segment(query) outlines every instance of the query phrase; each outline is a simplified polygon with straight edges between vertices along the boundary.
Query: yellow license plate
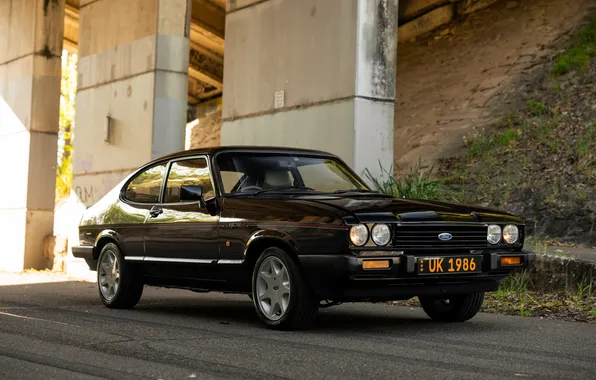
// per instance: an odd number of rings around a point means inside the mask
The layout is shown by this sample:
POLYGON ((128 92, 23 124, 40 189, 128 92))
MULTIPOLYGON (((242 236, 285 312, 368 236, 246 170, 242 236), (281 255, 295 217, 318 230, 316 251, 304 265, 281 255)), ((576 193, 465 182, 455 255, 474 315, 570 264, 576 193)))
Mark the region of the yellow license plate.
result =
POLYGON ((419 258, 417 268, 418 274, 427 275, 466 273, 472 273, 481 272, 482 256, 447 256, 445 257, 431 257, 419 258))

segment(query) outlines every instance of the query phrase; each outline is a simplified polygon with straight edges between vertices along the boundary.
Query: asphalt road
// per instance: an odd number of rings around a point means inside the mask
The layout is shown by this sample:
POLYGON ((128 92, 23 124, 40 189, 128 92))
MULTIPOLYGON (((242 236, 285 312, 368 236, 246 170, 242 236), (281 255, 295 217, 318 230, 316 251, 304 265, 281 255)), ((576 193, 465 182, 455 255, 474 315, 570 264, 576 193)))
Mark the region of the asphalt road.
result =
POLYGON ((94 284, 81 282, 66 282, 0 287, 0 379, 177 379, 200 378, 271 379, 275 378, 312 379, 452 378, 457 379, 482 378, 596 379, 596 325, 560 322, 530 318, 498 316, 483 313, 465 324, 446 324, 431 322, 420 310, 379 304, 348 304, 321 311, 315 327, 303 332, 277 332, 264 329, 257 320, 248 297, 216 294, 198 294, 187 291, 147 288, 140 304, 134 310, 110 310, 100 305, 94 284))

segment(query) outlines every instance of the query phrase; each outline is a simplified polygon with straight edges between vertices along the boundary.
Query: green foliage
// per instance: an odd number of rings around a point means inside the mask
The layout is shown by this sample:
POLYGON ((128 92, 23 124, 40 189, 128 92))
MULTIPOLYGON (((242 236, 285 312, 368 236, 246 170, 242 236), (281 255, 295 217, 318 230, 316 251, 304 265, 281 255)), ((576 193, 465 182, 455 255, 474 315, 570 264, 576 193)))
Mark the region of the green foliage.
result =
POLYGON ((588 157, 596 151, 596 129, 593 122, 587 126, 585 135, 580 138, 577 145, 577 152, 580 158, 588 157))
POLYGON ((585 72, 589 67, 591 58, 596 56, 596 13, 590 16, 586 25, 573 36, 570 42, 568 49, 556 58, 555 64, 551 72, 553 76, 560 76, 578 68, 581 72, 585 72))
POLYGON ((58 144, 57 169, 56 194, 57 201, 69 196, 72 184, 72 140, 74 132, 74 124, 75 102, 77 83, 77 56, 64 50, 62 56, 61 86, 60 109, 58 144))
POLYGON ((420 160, 415 167, 411 168, 409 173, 401 179, 394 175, 392 165, 389 170, 386 170, 379 161, 379 166, 384 179, 380 180, 372 175, 367 167, 364 174, 367 179, 371 181, 380 192, 399 198, 405 198, 449 201, 454 199, 453 193, 441 182, 431 178, 432 167, 429 171, 422 170, 420 160))
POLYGON ((505 293, 509 292, 520 293, 526 292, 531 283, 529 275, 526 270, 515 272, 506 278, 501 284, 499 290, 500 292, 505 293))
POLYGON ((547 113, 547 108, 545 103, 544 102, 540 102, 532 99, 527 100, 528 109, 529 111, 532 116, 539 116, 547 113))

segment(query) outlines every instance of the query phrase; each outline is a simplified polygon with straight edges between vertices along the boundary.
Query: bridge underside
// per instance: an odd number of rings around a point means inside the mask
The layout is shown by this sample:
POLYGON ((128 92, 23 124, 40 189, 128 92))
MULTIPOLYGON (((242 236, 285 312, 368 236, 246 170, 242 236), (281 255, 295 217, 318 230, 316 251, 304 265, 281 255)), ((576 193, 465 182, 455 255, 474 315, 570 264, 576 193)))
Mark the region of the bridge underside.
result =
MULTIPOLYGON (((195 105, 221 96, 223 88, 223 68, 225 25, 225 0, 192 0, 188 78, 188 105, 195 105)), ((80 12, 81 0, 66 0, 64 23, 64 48, 73 53, 77 53, 79 44, 80 12)), ((92 16, 102 19, 109 18, 113 13, 99 14, 92 16)), ((84 4, 91 2, 83 0, 84 4)), ((111 8, 109 12, 115 12, 111 8)))
POLYGON ((78 54, 78 66, 73 167, 73 191, 84 204, 92 205, 135 168, 158 156, 184 149, 189 105, 209 106, 214 99, 221 114, 221 144, 293 146, 320 149, 336 153, 360 173, 367 168, 376 176, 381 161, 386 168, 392 164, 398 30, 409 39, 451 19, 461 4, 473 6, 495 0, 464 0, 454 1, 430 0, 155 0, 0 0, 0 162, 12 185, 0 187, 0 220, 7 221, 0 229, 0 240, 8 244, 0 253, 0 270, 51 267, 51 257, 43 257, 43 239, 53 233, 56 151, 59 113, 61 54, 63 47, 78 54))

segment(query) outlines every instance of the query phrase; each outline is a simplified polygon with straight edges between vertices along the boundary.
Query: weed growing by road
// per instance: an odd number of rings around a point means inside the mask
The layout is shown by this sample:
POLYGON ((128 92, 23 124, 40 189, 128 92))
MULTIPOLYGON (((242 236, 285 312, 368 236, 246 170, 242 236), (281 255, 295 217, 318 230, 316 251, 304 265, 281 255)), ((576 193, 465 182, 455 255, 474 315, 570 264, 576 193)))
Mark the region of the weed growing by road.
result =
POLYGON ((420 160, 415 167, 411 168, 409 173, 403 176, 394 175, 393 166, 388 169, 384 168, 379 161, 379 165, 382 175, 383 180, 376 177, 366 168, 364 175, 382 193, 399 198, 424 199, 431 200, 454 200, 454 194, 441 182, 432 178, 432 168, 429 170, 422 170, 420 160))

